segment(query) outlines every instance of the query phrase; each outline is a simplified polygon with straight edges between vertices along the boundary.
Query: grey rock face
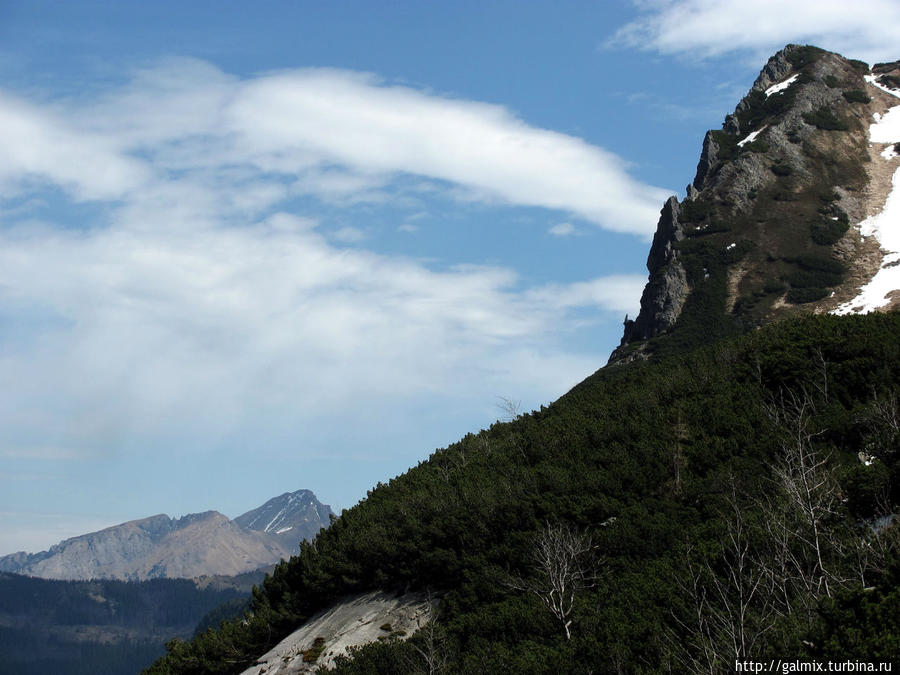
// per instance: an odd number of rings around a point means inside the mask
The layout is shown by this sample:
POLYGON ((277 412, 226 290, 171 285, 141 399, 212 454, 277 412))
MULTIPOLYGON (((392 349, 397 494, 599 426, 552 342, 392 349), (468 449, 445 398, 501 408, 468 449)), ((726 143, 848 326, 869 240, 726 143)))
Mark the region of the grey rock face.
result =
POLYGON ((684 239, 684 232, 679 220, 679 201, 673 196, 667 200, 662 210, 647 262, 650 277, 641 299, 641 311, 630 330, 629 341, 646 339, 663 333, 677 320, 689 291, 686 273, 679 259, 675 244, 684 239))
POLYGON ((783 81, 789 77, 793 69, 788 57, 790 54, 798 52, 803 47, 793 44, 788 44, 785 48, 771 57, 761 71, 751 89, 764 90, 776 83, 783 81))
POLYGON ((718 155, 719 147, 714 138, 712 131, 708 131, 705 135, 699 160, 695 178, 693 182, 693 186, 697 191, 702 190, 706 181, 708 175, 712 167, 718 163, 718 155))
POLYGON ((254 665, 246 669, 241 675, 289 675, 318 672, 320 668, 330 669, 337 657, 346 655, 350 649, 390 637, 406 640, 430 621, 436 600, 424 594, 411 592, 398 597, 380 590, 345 599, 311 618, 267 653, 260 657, 254 665), (316 639, 325 643, 322 652, 314 664, 306 662, 303 655, 316 644, 316 639))
MULTIPOLYGON (((663 333, 677 320, 689 291, 689 287, 685 270, 679 259, 675 245, 684 238, 684 232, 679 220, 679 201, 673 196, 668 199, 663 207, 648 257, 647 264, 650 276, 641 298, 641 309, 636 321, 625 321, 625 332, 621 347, 633 341, 646 339, 663 333)), ((618 357, 615 351, 610 360, 614 360, 618 357)))

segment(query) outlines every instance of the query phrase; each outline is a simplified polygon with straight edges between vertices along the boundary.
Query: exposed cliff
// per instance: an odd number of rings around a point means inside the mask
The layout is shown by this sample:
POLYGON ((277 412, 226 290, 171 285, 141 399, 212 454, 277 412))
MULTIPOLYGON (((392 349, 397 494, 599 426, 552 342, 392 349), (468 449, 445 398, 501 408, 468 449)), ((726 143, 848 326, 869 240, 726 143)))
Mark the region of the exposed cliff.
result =
MULTIPOLYGON (((663 207, 647 264, 650 273, 637 319, 626 322, 622 343, 610 361, 628 360, 676 343, 690 345, 745 330, 795 313, 833 311, 856 298, 878 270, 885 255, 883 239, 868 238, 866 228, 852 227, 883 210, 892 187, 891 178, 899 163, 891 148, 900 138, 895 129, 874 134, 874 125, 900 104, 900 68, 897 63, 869 66, 814 47, 789 45, 769 59, 749 91, 719 129, 706 133, 695 177, 682 203, 672 196, 663 207), (664 346, 657 338, 667 335, 664 346)), ((880 308, 888 308, 894 303, 887 297, 880 308)))

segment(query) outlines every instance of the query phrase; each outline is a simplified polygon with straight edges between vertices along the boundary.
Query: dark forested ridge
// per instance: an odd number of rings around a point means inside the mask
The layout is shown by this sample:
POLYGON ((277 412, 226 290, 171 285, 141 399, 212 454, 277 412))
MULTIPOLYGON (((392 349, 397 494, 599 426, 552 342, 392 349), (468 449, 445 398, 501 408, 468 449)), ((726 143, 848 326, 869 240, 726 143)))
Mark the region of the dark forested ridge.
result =
POLYGON ((148 673, 237 673, 313 614, 347 594, 372 589, 428 589, 442 597, 433 627, 406 640, 386 639, 362 648, 337 665, 341 673, 470 673, 731 672, 736 658, 890 660, 900 653, 900 563, 897 524, 891 524, 900 496, 900 314, 847 317, 817 316, 789 320, 689 351, 602 369, 549 406, 466 437, 385 484, 378 485, 289 561, 281 563, 254 593, 251 610, 242 619, 176 644, 148 673), (569 564, 561 604, 550 597, 548 553, 569 564))
POLYGON ((239 584, 212 583, 201 589, 191 580, 160 579, 142 582, 100 581, 59 581, 0 572, 0 673, 14 675, 29 673, 52 673, 56 675, 132 675, 164 653, 164 643, 173 636, 189 637, 203 616, 223 603, 247 596, 239 584))

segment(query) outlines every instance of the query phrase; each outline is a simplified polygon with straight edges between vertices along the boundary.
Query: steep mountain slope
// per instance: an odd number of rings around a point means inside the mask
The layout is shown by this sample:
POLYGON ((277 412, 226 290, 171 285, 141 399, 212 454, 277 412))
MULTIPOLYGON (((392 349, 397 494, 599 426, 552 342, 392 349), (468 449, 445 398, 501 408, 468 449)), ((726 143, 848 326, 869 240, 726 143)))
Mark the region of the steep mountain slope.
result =
MULTIPOLYGON (((900 627, 894 605, 900 597, 900 529, 874 525, 887 522, 900 501, 900 341, 900 313, 844 317, 816 316, 779 322, 740 338, 690 352, 601 370, 547 408, 466 437, 372 492, 288 562, 280 564, 254 595, 252 611, 240 620, 176 646, 149 673, 241 673, 309 618, 352 595, 373 591, 431 590, 442 597, 430 646, 428 632, 377 642, 336 664, 342 673, 411 673, 426 667, 419 649, 447 662, 447 673, 699 672, 690 662, 703 652, 705 628, 694 625, 695 602, 705 597, 715 610, 717 576, 734 563, 728 536, 739 532, 739 544, 748 546, 741 583, 761 579, 759 564, 780 575, 744 611, 756 634, 752 657, 806 659, 832 657, 883 660, 900 652, 900 627), (829 512, 822 544, 823 566, 834 589, 817 591, 821 573, 808 547, 799 539, 782 540, 781 522, 804 538, 809 534, 782 488, 779 471, 790 464, 791 439, 799 422, 803 448, 825 463, 821 477, 829 512), (522 581, 540 583, 539 547, 547 527, 566 527, 589 543, 587 555, 575 558, 586 574, 572 606, 569 641, 561 624, 522 581), (799 573, 779 566, 778 560, 796 560, 799 573), (695 582, 702 597, 689 592, 695 582)), ((722 625, 708 628, 724 658, 712 672, 728 672, 722 625)), ((317 645, 295 644, 298 661, 317 645)), ((723 621, 723 612, 710 612, 710 621, 723 621)))
MULTIPOLYGON (((885 260, 878 241, 850 227, 883 208, 886 184, 875 168, 897 166, 888 146, 871 138, 870 123, 896 105, 893 96, 865 80, 891 87, 897 63, 875 69, 814 48, 790 46, 772 58, 723 131, 709 133, 689 199, 667 201, 649 257, 650 276, 639 317, 628 326, 614 367, 603 368, 548 407, 469 435, 384 485, 380 484, 291 559, 279 564, 254 595, 252 607, 242 619, 175 645, 147 673, 262 673, 261 657, 316 615, 356 594, 379 591, 431 593, 441 599, 424 631, 383 638, 334 661, 337 673, 610 673, 733 672, 736 659, 855 660, 886 663, 900 654, 900 526, 900 312, 839 316, 828 313, 855 298, 885 260)), ((289 655, 278 653, 277 668, 292 671, 330 647, 301 629, 289 655)))
POLYGON ((99 578, 129 580, 143 580, 163 577, 174 578, 192 578, 207 575, 236 575, 272 564, 295 553, 300 541, 313 535, 328 524, 330 507, 320 504, 310 491, 302 490, 270 500, 266 505, 232 520, 215 511, 188 515, 178 519, 160 515, 125 523, 96 532, 68 539, 43 552, 35 554, 18 553, 0 558, 0 570, 50 579, 85 580, 99 578), (278 530, 271 531, 253 526, 254 514, 282 501, 285 505, 278 530))
POLYGON ((749 91, 720 129, 706 134, 696 176, 683 203, 672 196, 663 208, 647 263, 650 274, 637 319, 626 322, 622 344, 610 360, 617 361, 665 348, 666 344, 693 345, 800 313, 887 307, 899 302, 900 296, 885 297, 855 302, 863 286, 872 279, 887 254, 865 228, 851 227, 881 212, 892 189, 892 176, 900 165, 894 144, 900 142, 900 99, 900 62, 877 65, 871 73, 867 65, 812 47, 790 45, 770 59, 749 91), (652 340, 669 332, 672 340, 652 340))

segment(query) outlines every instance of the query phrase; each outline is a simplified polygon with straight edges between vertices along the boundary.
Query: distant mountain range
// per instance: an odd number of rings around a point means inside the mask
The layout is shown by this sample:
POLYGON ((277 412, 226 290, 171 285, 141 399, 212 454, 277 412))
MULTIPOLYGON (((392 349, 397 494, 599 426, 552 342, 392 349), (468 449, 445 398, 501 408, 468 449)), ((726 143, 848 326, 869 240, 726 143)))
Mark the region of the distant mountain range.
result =
POLYGON ((40 553, 19 552, 0 558, 0 571, 61 580, 115 579, 137 581, 158 578, 192 578, 215 575, 236 575, 270 565, 296 553, 301 541, 314 536, 323 527, 328 526, 332 512, 330 506, 320 503, 310 490, 283 494, 232 520, 214 510, 173 519, 163 514, 132 521, 65 540, 40 553))

